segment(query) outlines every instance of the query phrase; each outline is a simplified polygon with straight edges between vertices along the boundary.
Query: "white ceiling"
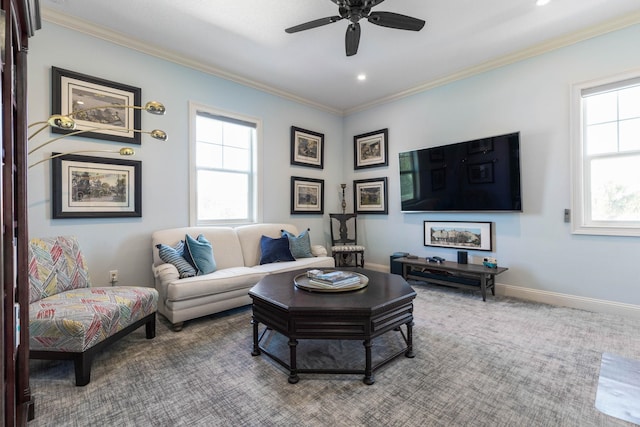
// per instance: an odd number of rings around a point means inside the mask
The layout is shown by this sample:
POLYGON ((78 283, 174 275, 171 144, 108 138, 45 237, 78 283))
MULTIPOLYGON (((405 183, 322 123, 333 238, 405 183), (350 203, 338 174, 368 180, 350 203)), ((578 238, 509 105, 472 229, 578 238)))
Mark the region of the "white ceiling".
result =
POLYGON ((344 38, 348 22, 344 20, 317 28, 289 35, 283 29, 305 22, 338 14, 336 4, 327 0, 41 0, 43 19, 120 43, 236 81, 299 100, 339 114, 344 114, 535 54, 640 22, 640 0, 552 0, 547 6, 536 6, 536 0, 387 0, 375 7, 373 11, 388 11, 425 19, 426 27, 419 32, 383 28, 363 20, 359 52, 353 57, 345 57, 344 38), (356 81, 358 73, 367 73, 366 82, 356 81))

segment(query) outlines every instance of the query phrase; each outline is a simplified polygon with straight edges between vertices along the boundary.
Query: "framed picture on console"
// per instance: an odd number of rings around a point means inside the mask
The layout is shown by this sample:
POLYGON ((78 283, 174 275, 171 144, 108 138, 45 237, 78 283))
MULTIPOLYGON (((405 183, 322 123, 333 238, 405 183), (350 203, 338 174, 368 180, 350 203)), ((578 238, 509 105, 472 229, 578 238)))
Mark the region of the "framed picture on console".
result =
POLYGON ((324 214, 323 206, 324 202, 324 180, 291 176, 291 214, 324 214))
POLYGON ((492 242, 492 222, 472 222, 450 221, 424 221, 424 245, 438 247, 484 251, 491 251, 493 247, 492 242))
POLYGON ((354 136, 354 170, 382 166, 388 166, 388 129, 382 129, 376 131, 354 136))
POLYGON ((354 206, 356 214, 388 214, 387 177, 381 178, 357 180, 353 181, 354 197, 354 206))
POLYGON ((291 164, 296 165, 323 169, 324 134, 292 126, 291 129, 291 164))
POLYGON ((76 123, 76 130, 69 130, 52 127, 52 132, 62 134, 68 134, 72 132, 79 137, 98 139, 135 144, 141 144, 141 133, 133 130, 141 130, 141 108, 128 108, 141 105, 141 89, 131 86, 55 67, 52 67, 52 115, 70 115, 76 123))

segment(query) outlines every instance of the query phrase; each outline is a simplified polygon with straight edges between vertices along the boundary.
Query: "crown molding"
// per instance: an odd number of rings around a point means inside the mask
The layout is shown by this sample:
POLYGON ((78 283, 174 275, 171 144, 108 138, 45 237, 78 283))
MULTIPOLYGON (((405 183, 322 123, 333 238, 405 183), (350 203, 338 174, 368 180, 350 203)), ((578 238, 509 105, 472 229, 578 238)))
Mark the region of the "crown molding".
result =
POLYGON ((43 7, 41 11, 43 20, 57 25, 137 51, 218 77, 299 103, 337 115, 343 115, 343 110, 333 108, 253 80, 238 75, 196 60, 188 56, 149 44, 118 33, 96 24, 43 7))
POLYGON ((433 80, 412 88, 344 111, 345 116, 371 108, 375 106, 391 102, 457 81, 537 56, 602 35, 629 27, 640 23, 640 12, 636 12, 570 34, 555 38, 533 46, 527 49, 521 50, 433 80))
POLYGON ((337 115, 344 116, 363 111, 379 105, 395 101, 441 86, 553 51, 565 47, 608 33, 626 28, 640 23, 640 11, 607 21, 591 27, 535 45, 527 49, 521 50, 429 81, 404 91, 351 108, 342 110, 330 107, 265 84, 238 75, 210 65, 181 54, 141 42, 92 23, 42 7, 42 19, 49 22, 135 50, 243 85, 321 110, 337 115))

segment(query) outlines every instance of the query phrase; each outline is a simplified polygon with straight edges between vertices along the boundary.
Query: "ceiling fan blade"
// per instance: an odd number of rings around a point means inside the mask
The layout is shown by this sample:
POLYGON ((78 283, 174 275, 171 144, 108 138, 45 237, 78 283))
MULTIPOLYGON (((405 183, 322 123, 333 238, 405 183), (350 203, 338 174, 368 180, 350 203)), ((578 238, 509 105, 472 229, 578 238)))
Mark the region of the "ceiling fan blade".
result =
POLYGON ((344 18, 340 16, 333 16, 319 19, 311 21, 298 25, 285 29, 285 32, 289 33, 293 33, 318 27, 336 22, 344 18))
POLYGON ((415 18, 391 12, 371 12, 367 20, 373 24, 385 27, 399 29, 415 31, 419 31, 425 26, 425 21, 420 19, 415 18))
POLYGON ((351 23, 347 29, 345 37, 346 56, 352 56, 357 53, 359 44, 361 31, 359 23, 351 23))
POLYGON ((373 7, 381 3, 386 0, 358 0, 354 1, 346 0, 330 0, 334 3, 340 7, 351 6, 373 7))

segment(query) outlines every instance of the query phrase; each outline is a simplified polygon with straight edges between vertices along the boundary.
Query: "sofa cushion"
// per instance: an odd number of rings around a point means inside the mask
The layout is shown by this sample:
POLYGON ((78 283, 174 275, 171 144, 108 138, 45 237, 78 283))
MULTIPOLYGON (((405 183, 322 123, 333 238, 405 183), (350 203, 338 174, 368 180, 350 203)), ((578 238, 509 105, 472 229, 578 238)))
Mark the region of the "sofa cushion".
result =
POLYGON ((197 274, 195 267, 184 257, 185 241, 180 241, 174 247, 163 244, 157 244, 156 246, 158 249, 160 258, 167 263, 173 264, 178 270, 180 278, 192 277, 197 274))
POLYGON ((185 237, 186 252, 188 255, 187 261, 188 260, 197 268, 197 275, 210 274, 216 270, 216 264, 213 255, 213 251, 211 243, 205 238, 203 234, 198 235, 196 239, 187 234, 185 237))
POLYGON ((311 253, 310 235, 309 236, 310 229, 307 229, 297 236, 294 234, 286 230, 282 230, 282 236, 287 237, 289 241, 289 245, 291 253, 295 259, 304 258, 309 258, 314 256, 312 252, 311 253))
MULTIPOLYGON (((286 223, 260 223, 258 224, 250 224, 236 227, 235 230, 242 251, 244 266, 251 267, 260 265, 261 251, 260 244, 262 235, 274 238, 281 238, 281 230, 285 229, 292 233, 297 235, 299 233, 298 229, 295 225, 286 223)), ((214 241, 214 246, 218 247, 214 241)))
POLYGON ((197 299, 208 295, 225 294, 231 291, 242 289, 247 291, 268 273, 253 268, 243 267, 234 267, 226 269, 220 269, 210 274, 189 278, 176 280, 167 284, 166 295, 166 301, 183 301, 193 299, 197 299))
POLYGON ((272 263, 276 262, 295 261, 295 260, 289 248, 289 239, 286 237, 276 238, 272 238, 263 235, 261 238, 260 243, 261 252, 260 265, 272 263))
POLYGON ((282 262, 260 265, 251 268, 254 270, 262 272, 264 274, 275 274, 288 271, 299 270, 312 269, 335 268, 335 262, 333 257, 313 257, 311 258, 302 258, 295 261, 286 262, 282 262))
MULTIPOLYGON (((244 266, 243 249, 234 228, 226 226, 202 226, 198 227, 184 227, 169 229, 155 231, 152 235, 152 242, 153 262, 155 267, 165 263, 160 259, 156 245, 160 243, 174 245, 181 240, 183 240, 186 234, 193 236, 197 236, 202 233, 216 251, 215 255, 216 269, 222 269, 234 267, 244 266)), ((259 259, 259 243, 260 233, 255 238, 255 245, 256 259, 259 259)), ((286 227, 278 227, 278 233, 280 229, 286 227)), ((279 236, 277 233, 274 237, 279 236)))

